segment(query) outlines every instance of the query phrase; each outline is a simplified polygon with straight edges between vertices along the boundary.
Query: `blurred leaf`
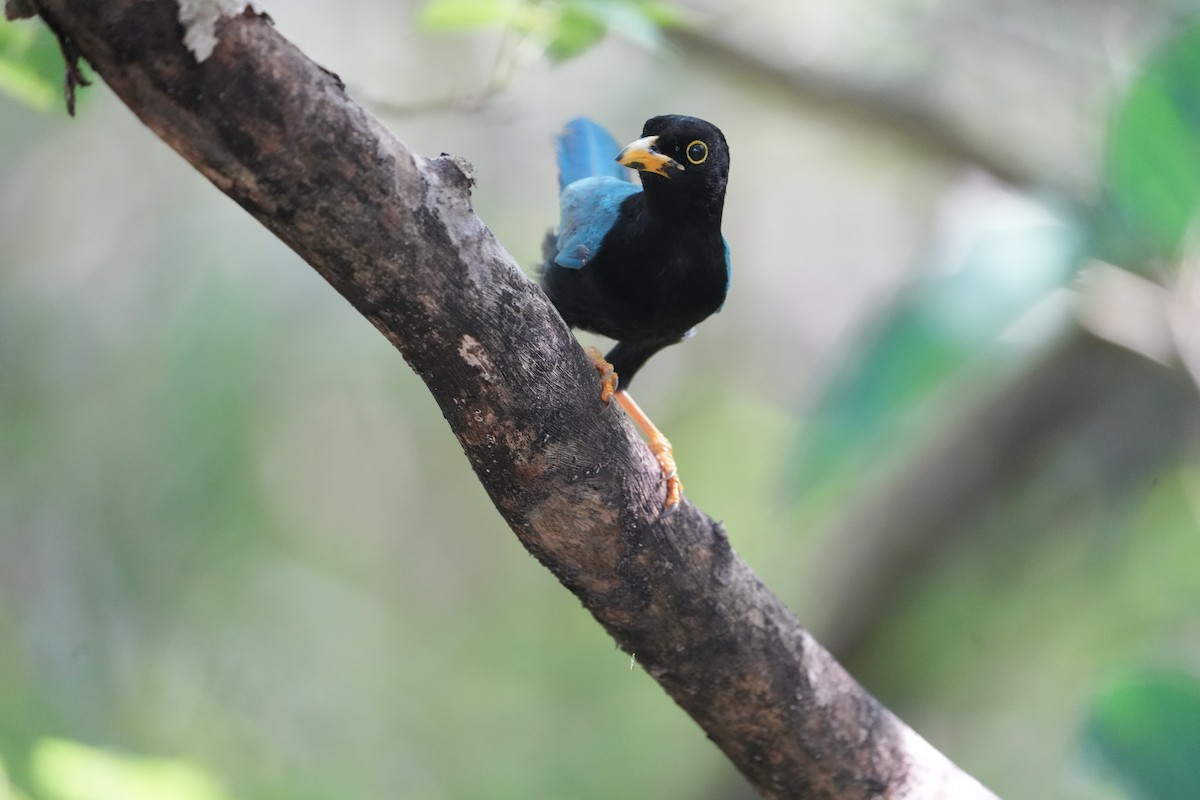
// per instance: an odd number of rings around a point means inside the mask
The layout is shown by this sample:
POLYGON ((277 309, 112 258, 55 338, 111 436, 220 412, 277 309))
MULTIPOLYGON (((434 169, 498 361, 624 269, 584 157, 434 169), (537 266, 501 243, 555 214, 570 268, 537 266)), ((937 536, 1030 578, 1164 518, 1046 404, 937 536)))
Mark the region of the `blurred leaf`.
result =
POLYGON ((685 23, 686 15, 681 8, 667 3, 651 2, 635 2, 643 19, 662 28, 679 27, 685 23))
MULTIPOLYGON (((921 403, 982 352, 995 345, 999 335, 1011 329, 1071 278, 1080 246, 1078 231, 1067 225, 1040 225, 990 232, 978 238, 962 264, 940 268, 938 277, 930 278, 900 298, 853 359, 834 378, 812 415, 796 455, 796 485, 805 493, 837 473, 856 458, 875 459, 875 454, 891 449, 921 403)), ((1033 328, 1034 338, 1046 337, 1050 330, 1033 328)))
POLYGON ((681 24, 683 16, 677 9, 664 3, 635 0, 431 0, 419 11, 419 22, 426 30, 444 32, 502 26, 540 42, 547 57, 557 63, 582 54, 599 42, 610 29, 644 47, 655 48, 662 44, 661 28, 681 24))
POLYGON ((496 25, 511 24, 523 3, 518 0, 430 0, 419 12, 419 23, 428 31, 459 31, 496 25))
POLYGON ((677 7, 663 3, 643 2, 636 0, 578 0, 579 7, 588 9, 589 13, 609 30, 636 44, 649 50, 659 49, 663 43, 662 29, 681 26, 685 19, 683 12, 677 7))
POLYGON ((1146 256, 1171 259, 1180 247, 1200 208, 1200 26, 1191 26, 1169 40, 1150 56, 1118 112, 1110 136, 1107 180, 1117 224, 1115 233, 1132 244, 1133 252, 1120 254, 1122 259, 1133 258, 1137 263, 1122 264, 1130 269, 1143 268, 1146 256))
POLYGON ((47 111, 62 100, 63 65, 62 58, 52 34, 45 25, 32 23, 0 24, 0 91, 25 105, 40 111, 47 111))
POLYGON ((123 800, 225 800, 226 795, 210 776, 193 765, 183 760, 116 755, 69 740, 46 739, 39 742, 33 754, 33 771, 40 793, 56 800, 109 800, 114 797, 123 800))
POLYGON ((9 780, 8 774, 3 759, 0 757, 0 800, 27 800, 26 796, 14 787, 9 780))
POLYGON ((1133 796, 1142 800, 1172 800, 1200 797, 1200 682, 1188 675, 1175 672, 1143 672, 1120 680, 1096 700, 1084 733, 1085 746, 1107 772, 1114 776, 1133 796))
POLYGON ((607 31, 607 24, 584 6, 574 4, 566 5, 555 22, 552 34, 546 46, 546 54, 553 62, 561 62, 581 54, 602 39, 607 31))

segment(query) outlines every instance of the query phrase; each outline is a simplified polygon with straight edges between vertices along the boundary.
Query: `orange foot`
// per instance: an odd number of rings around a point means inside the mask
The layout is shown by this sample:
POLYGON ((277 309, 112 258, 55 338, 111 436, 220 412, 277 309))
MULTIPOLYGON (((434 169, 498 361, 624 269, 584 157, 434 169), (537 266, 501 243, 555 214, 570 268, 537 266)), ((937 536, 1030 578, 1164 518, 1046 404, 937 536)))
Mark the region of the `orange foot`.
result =
POLYGON ((664 505, 663 516, 668 516, 676 511, 682 496, 683 485, 677 474, 677 468, 671 443, 653 423, 627 392, 622 390, 615 393, 617 400, 646 436, 649 449, 655 457, 663 474, 666 485, 666 497, 664 505))
POLYGON ((589 346, 585 348, 585 352, 601 376, 601 393, 600 398, 603 403, 608 404, 614 396, 618 382, 618 377, 614 370, 613 365, 605 360, 602 354, 597 348, 589 346))

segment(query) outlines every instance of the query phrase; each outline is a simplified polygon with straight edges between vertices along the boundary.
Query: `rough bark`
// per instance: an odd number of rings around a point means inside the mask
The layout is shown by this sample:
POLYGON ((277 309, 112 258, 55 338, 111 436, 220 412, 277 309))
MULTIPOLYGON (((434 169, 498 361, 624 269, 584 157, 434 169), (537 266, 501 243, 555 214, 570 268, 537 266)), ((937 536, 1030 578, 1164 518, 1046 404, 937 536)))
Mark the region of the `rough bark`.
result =
POLYGON ((655 462, 619 410, 600 405, 595 371, 540 290, 526 278, 471 209, 469 168, 449 156, 427 159, 413 153, 349 97, 336 76, 312 62, 274 30, 267 18, 248 13, 218 23, 216 50, 200 64, 185 47, 173 0, 36 0, 37 10, 147 126, 303 258, 389 339, 428 386, 496 507, 528 550, 583 602, 616 641, 648 671, 765 796, 806 798, 993 798, 872 698, 820 647, 732 550, 722 527, 685 501, 677 514, 659 520, 663 489, 655 462))

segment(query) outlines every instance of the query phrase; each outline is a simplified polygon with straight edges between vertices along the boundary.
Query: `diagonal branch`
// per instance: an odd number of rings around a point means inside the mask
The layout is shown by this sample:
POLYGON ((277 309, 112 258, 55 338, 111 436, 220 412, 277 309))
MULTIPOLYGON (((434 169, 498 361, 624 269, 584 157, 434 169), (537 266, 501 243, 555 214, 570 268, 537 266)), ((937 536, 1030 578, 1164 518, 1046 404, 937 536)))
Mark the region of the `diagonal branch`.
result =
POLYGON ((337 77, 310 61, 259 16, 248 13, 219 22, 217 49, 200 64, 184 46, 174 0, 35 0, 39 13, 60 37, 67 37, 129 108, 194 167, 297 252, 392 342, 428 386, 496 507, 528 550, 577 596, 607 630, 703 728, 759 790, 770 797, 841 798, 989 798, 993 796, 928 745, 855 683, 732 551, 721 526, 687 503, 666 521, 657 519, 663 496, 658 467, 624 417, 598 401, 594 370, 541 291, 526 278, 471 209, 469 167, 448 156, 426 159, 414 153, 348 97, 337 77))

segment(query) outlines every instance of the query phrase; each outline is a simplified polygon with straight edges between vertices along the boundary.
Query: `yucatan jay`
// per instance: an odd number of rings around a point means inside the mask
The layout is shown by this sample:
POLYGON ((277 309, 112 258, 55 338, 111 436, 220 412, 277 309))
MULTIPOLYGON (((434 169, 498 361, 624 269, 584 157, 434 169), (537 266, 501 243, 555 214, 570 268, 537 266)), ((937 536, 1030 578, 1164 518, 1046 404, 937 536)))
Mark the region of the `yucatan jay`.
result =
POLYGON ((675 510, 682 492, 670 443, 626 392, 635 374, 654 353, 687 337, 696 325, 723 307, 730 279, 729 249, 720 231, 730 152, 719 128, 696 117, 668 115, 647 120, 640 138, 621 150, 607 130, 584 118, 573 119, 557 139, 561 214, 558 232, 548 237, 541 284, 567 324, 617 340, 605 357, 588 348, 602 376, 601 398, 606 402, 614 396, 643 431, 667 481, 666 513, 675 510), (641 172, 640 189, 629 170, 641 172))

